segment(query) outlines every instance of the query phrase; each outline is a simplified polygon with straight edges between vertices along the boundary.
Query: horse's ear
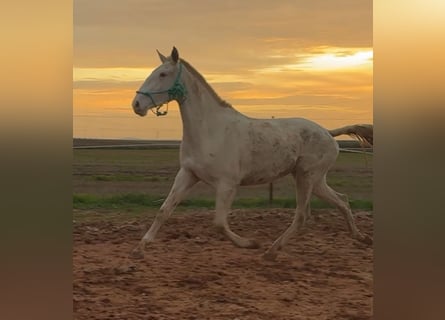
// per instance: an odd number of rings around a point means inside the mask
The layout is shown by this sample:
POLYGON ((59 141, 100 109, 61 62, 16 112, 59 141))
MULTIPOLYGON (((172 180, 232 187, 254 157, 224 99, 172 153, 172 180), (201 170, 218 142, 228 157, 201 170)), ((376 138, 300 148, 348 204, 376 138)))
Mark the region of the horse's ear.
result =
POLYGON ((179 54, 177 49, 175 48, 177 47, 173 47, 171 54, 172 61, 175 63, 177 63, 179 59, 179 54))
POLYGON ((156 49, 157 52, 162 63, 163 63, 168 59, 163 55, 156 49))

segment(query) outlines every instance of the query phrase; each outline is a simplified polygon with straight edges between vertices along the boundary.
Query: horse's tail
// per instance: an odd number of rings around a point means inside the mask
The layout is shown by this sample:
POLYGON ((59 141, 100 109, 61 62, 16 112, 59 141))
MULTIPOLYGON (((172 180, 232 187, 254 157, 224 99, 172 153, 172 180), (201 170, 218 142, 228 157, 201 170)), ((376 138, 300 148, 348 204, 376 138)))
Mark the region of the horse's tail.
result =
POLYGON ((362 146, 373 146, 373 124, 357 124, 355 125, 351 125, 343 127, 337 129, 329 130, 329 133, 334 137, 344 134, 348 135, 359 140, 362 146))

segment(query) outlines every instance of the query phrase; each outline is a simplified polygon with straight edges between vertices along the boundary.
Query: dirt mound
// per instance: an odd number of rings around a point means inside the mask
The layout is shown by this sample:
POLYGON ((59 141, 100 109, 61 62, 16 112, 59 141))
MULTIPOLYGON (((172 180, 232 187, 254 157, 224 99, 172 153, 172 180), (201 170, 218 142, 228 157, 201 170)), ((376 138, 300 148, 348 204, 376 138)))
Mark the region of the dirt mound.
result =
MULTIPOLYGON (((211 226, 212 211, 187 211, 178 215, 173 215, 161 229, 154 243, 147 248, 144 260, 133 260, 128 256, 152 221, 147 219, 137 221, 76 223, 74 227, 73 272, 74 319, 223 319, 238 320, 285 319, 372 319, 372 274, 373 254, 372 247, 350 239, 343 218, 333 210, 315 210, 303 234, 293 237, 284 251, 279 254, 276 262, 262 260, 261 255, 291 222, 294 210, 273 209, 269 210, 235 210, 230 217, 231 228, 243 236, 259 240, 264 247, 260 249, 243 249, 234 247, 230 242, 214 232, 211 226)), ((363 212, 355 212, 359 229, 371 235, 373 230, 371 214, 363 212)))

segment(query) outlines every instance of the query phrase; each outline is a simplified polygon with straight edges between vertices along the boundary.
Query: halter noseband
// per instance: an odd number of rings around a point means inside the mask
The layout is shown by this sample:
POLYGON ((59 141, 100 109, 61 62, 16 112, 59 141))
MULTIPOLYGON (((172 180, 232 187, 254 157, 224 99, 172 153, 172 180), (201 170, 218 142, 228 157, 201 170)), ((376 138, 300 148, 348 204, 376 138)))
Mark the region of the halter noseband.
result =
POLYGON ((179 71, 176 78, 174 82, 170 88, 166 90, 148 92, 150 91, 136 91, 136 93, 144 95, 150 98, 156 109, 155 113, 152 109, 152 111, 158 116, 163 116, 167 114, 168 110, 168 102, 172 100, 177 100, 175 101, 181 102, 185 100, 186 98, 187 91, 184 85, 180 82, 180 78, 182 71, 182 64, 179 64, 179 71), (163 104, 157 104, 154 99, 152 95, 158 94, 162 94, 167 92, 168 96, 167 109, 166 111, 159 111, 163 104))

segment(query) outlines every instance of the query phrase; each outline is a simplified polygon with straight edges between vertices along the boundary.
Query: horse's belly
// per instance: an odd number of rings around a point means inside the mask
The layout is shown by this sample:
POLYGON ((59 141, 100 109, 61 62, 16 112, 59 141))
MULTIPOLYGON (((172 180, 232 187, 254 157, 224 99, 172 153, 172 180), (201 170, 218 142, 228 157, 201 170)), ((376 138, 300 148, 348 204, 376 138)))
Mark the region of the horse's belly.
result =
POLYGON ((241 180, 241 185, 250 185, 267 183, 284 176, 290 173, 295 169, 296 161, 296 157, 291 155, 280 157, 275 155, 275 156, 269 154, 268 157, 257 158, 252 160, 250 169, 246 171, 241 180))

